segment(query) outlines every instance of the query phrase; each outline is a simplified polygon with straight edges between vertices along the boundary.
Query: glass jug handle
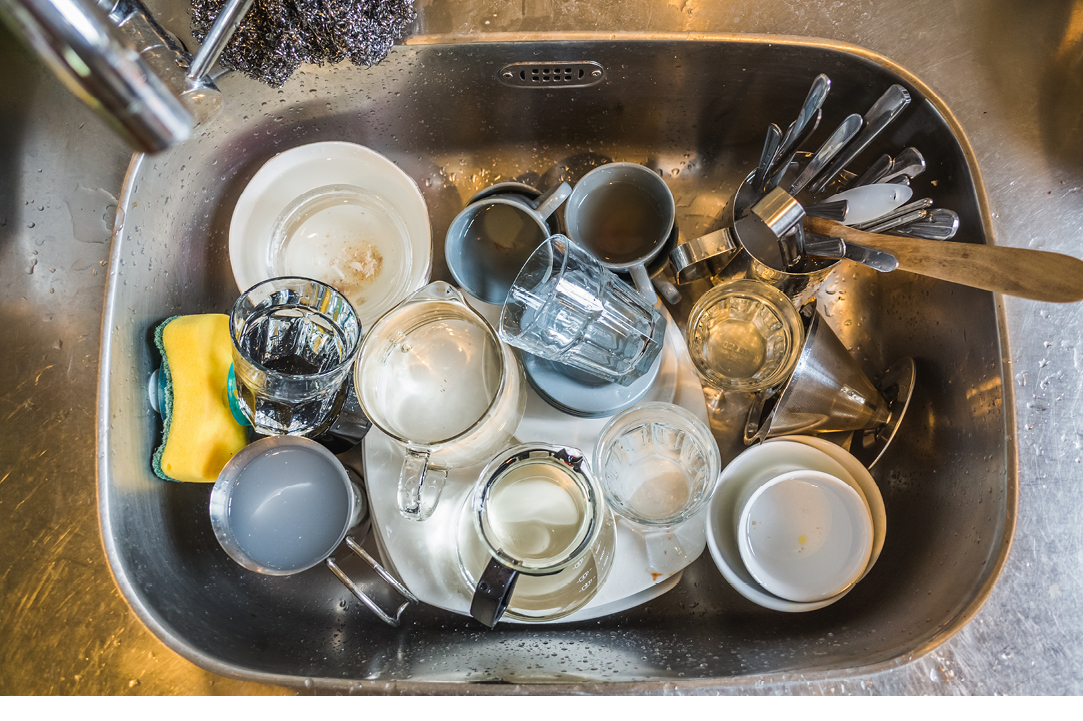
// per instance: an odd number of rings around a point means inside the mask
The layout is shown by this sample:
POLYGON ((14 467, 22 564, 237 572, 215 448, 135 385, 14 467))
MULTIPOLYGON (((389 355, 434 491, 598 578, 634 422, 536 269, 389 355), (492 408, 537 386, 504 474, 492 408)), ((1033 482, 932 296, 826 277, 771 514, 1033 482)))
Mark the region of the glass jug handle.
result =
POLYGON ((475 588, 470 610, 471 616, 489 628, 493 628, 507 609, 517 580, 520 575, 519 571, 509 568, 496 559, 491 558, 475 588))
POLYGON ((428 452, 408 449, 399 477, 397 497, 399 511, 408 520, 423 521, 429 518, 435 509, 447 477, 447 471, 442 469, 429 468, 430 457, 428 452))

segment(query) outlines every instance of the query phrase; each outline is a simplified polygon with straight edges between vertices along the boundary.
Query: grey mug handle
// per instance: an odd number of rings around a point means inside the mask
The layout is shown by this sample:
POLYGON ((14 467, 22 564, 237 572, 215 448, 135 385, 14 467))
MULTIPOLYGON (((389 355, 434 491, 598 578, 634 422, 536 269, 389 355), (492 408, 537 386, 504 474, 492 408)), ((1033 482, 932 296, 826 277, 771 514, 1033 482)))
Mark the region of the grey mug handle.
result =
POLYGON ((656 304, 658 300, 653 284, 645 267, 645 264, 638 264, 628 269, 637 291, 652 305, 656 304))
POLYGON ((571 186, 566 182, 561 182, 560 184, 542 195, 536 201, 535 212, 544 220, 548 218, 571 194, 572 190, 571 186))

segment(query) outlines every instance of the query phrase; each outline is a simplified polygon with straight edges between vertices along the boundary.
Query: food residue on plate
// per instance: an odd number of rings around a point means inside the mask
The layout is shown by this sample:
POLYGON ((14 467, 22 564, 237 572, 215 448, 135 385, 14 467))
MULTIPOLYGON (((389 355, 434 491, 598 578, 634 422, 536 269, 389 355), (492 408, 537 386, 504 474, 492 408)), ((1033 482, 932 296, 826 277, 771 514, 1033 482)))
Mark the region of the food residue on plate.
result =
MULTIPOLYGON (((339 277, 333 285, 346 296, 354 299, 363 287, 372 283, 378 278, 383 268, 383 256, 373 244, 367 241, 363 241, 352 247, 350 253, 344 257, 333 258, 330 263, 330 268, 339 277)), ((354 303, 364 303, 364 298, 358 298, 354 303)))

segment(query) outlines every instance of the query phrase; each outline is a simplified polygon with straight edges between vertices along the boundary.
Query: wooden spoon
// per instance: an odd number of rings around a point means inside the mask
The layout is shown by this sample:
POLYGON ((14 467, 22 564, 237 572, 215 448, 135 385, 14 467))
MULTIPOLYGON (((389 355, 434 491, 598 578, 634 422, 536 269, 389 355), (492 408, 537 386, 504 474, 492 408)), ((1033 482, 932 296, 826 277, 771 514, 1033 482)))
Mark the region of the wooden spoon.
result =
POLYGON ((899 261, 898 269, 963 285, 1034 300, 1063 303, 1083 300, 1083 260, 1057 253, 1027 249, 902 237, 864 232, 823 218, 805 217, 805 230, 842 239, 846 242, 890 253, 899 261))

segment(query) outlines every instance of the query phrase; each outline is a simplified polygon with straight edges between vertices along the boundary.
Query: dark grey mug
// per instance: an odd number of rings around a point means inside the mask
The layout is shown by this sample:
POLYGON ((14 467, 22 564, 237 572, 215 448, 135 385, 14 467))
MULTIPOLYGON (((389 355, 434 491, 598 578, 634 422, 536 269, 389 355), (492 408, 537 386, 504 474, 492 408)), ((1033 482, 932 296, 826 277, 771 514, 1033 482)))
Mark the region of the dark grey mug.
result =
POLYGON ((569 237, 597 257, 607 269, 630 273, 637 290, 652 304, 658 301, 646 266, 663 251, 675 223, 675 201, 668 187, 658 174, 647 167, 635 163, 619 162, 603 165, 587 173, 575 186, 565 208, 565 219, 569 237))

